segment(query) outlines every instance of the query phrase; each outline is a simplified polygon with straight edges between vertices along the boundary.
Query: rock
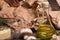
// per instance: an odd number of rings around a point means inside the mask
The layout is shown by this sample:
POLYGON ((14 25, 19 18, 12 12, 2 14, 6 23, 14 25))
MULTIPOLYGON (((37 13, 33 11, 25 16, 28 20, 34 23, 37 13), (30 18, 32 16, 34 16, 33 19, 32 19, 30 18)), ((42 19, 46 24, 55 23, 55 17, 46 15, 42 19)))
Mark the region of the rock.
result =
POLYGON ((0 17, 5 18, 14 18, 13 13, 13 12, 15 8, 11 7, 8 8, 4 10, 0 11, 0 17))
POLYGON ((16 9, 15 16, 16 14, 16 19, 19 19, 20 21, 18 25, 21 27, 28 27, 28 24, 35 18, 34 13, 32 10, 33 9, 27 9, 21 6, 20 6, 16 9))
POLYGON ((9 28, 7 29, 3 29, 5 30, 0 31, 0 40, 9 39, 11 38, 11 29, 9 28))
POLYGON ((5 10, 1 11, 0 13, 0 17, 3 18, 13 18, 10 20, 6 20, 9 22, 4 22, 7 24, 11 27, 17 30, 24 27, 27 27, 30 22, 35 18, 34 11, 32 9, 28 9, 21 6, 19 6, 19 7, 15 9, 14 7, 10 7, 5 10), (16 19, 16 20, 15 21, 15 19, 16 19))
POLYGON ((7 5, 9 4, 4 1, 5 0, 0 0, 1 11, 2 10, 3 10, 11 6, 7 5))
POLYGON ((25 0, 30 6, 36 1, 38 0, 25 0))
POLYGON ((57 0, 57 1, 60 7, 60 0, 57 0))

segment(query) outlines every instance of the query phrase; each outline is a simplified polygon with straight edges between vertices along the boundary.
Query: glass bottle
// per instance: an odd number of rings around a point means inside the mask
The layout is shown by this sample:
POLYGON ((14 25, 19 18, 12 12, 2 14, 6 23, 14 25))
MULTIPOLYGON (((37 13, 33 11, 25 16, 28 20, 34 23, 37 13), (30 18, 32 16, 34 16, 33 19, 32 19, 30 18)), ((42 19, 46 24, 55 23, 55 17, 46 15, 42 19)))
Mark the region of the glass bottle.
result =
MULTIPOLYGON (((39 24, 39 28, 37 30, 37 37, 38 37, 44 40, 50 40, 51 37, 54 33, 55 35, 55 30, 51 22, 51 20, 49 14, 49 3, 48 2, 44 2, 42 3, 43 11, 43 17, 46 17, 44 16, 46 13, 47 18, 46 16, 47 21, 43 23, 41 23, 39 24)), ((44 20, 46 19, 44 18, 43 18, 44 20)))

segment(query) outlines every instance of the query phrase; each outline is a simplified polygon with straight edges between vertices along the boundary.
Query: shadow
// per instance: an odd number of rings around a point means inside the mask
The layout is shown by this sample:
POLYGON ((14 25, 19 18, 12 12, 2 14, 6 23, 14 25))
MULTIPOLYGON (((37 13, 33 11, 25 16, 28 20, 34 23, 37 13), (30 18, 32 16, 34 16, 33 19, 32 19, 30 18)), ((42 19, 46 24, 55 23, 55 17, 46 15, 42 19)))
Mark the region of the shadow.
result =
POLYGON ((20 1, 22 0, 3 0, 6 2, 12 7, 18 7, 20 5, 19 2, 20 1))
POLYGON ((49 3, 52 9, 52 11, 59 11, 59 7, 60 9, 59 5, 56 0, 48 0, 49 3))

